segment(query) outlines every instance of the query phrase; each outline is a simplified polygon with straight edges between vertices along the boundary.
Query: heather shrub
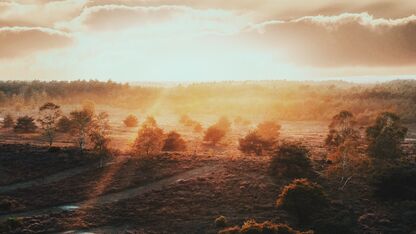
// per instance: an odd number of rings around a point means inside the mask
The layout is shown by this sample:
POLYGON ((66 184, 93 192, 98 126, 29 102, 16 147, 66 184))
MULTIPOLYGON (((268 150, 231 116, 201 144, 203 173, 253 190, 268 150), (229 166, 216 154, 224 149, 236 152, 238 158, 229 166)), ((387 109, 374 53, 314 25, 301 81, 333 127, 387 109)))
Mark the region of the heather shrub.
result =
POLYGON ((265 121, 258 124, 256 130, 257 133, 261 138, 270 142, 277 142, 278 139, 280 135, 280 133, 281 125, 274 121, 265 121))
POLYGON ((357 219, 356 215, 352 212, 350 212, 345 209, 337 209, 329 210, 329 209, 324 212, 320 214, 314 219, 313 224, 313 229, 315 233, 322 234, 331 234, 335 233, 340 234, 351 234, 356 233, 355 229, 357 226, 357 219))
POLYGON ((239 233, 244 234, 301 234, 312 233, 310 232, 302 232, 295 230, 289 226, 285 224, 279 224, 281 223, 276 224, 269 221, 266 221, 262 223, 259 223, 254 220, 246 220, 239 231, 239 233))
POLYGON ((224 137, 226 135, 226 131, 222 129, 217 127, 218 126, 213 125, 206 130, 205 133, 203 140, 209 144, 214 146, 218 144, 224 137))
POLYGON ((174 131, 172 131, 168 133, 164 141, 163 148, 162 146, 162 151, 185 151, 186 149, 186 143, 185 141, 180 134, 174 131))
POLYGON ((397 165, 382 169, 375 173, 372 179, 372 183, 374 187, 374 193, 377 197, 388 200, 411 200, 416 201, 416 169, 415 165, 412 164, 408 165, 397 165))
POLYGON ((307 177, 313 175, 313 171, 311 161, 309 157, 309 151, 305 147, 298 143, 292 143, 286 142, 279 146, 276 152, 272 156, 270 167, 270 173, 274 176, 282 176, 290 178, 296 178, 307 177))
POLYGON ((244 153, 247 154, 251 154, 262 155, 264 151, 268 151, 272 149, 274 142, 263 138, 259 136, 258 132, 252 131, 254 132, 250 132, 244 137, 239 139, 239 150, 244 153))
POLYGON ((234 226, 232 227, 228 227, 223 229, 218 232, 218 234, 240 234, 240 227, 238 226, 234 226))
POLYGON ((20 133, 31 133, 35 132, 37 128, 34 118, 33 118, 29 116, 18 117, 15 127, 14 125, 14 131, 20 133))
POLYGON ((276 202, 277 207, 282 209, 294 216, 298 219, 301 224, 308 223, 313 215, 315 215, 319 213, 328 206, 328 199, 321 186, 306 179, 295 179, 289 184, 284 187, 278 198, 276 202))
POLYGON ((123 122, 125 126, 130 128, 133 127, 137 127, 138 125, 138 118, 134 115, 131 114, 127 116, 123 121, 123 122))
POLYGON ((400 147, 407 133, 407 128, 403 126, 401 122, 400 117, 393 113, 388 112, 384 112, 379 115, 376 120, 373 126, 368 127, 366 131, 367 138, 369 142, 369 154, 375 158, 380 159, 386 159, 397 158, 401 156, 402 152, 400 147))

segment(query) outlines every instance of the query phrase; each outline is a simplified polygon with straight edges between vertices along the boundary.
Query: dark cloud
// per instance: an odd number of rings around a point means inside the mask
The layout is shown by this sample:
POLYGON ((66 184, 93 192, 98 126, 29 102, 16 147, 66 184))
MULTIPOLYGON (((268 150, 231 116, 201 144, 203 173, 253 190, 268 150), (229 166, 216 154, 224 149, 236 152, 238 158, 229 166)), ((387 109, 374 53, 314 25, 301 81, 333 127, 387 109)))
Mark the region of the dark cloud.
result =
POLYGON ((70 35, 62 32, 51 29, 46 28, 32 27, 0 27, 0 58, 10 58, 28 55, 40 51, 64 47, 70 44, 72 40, 70 35))
POLYGON ((331 17, 317 16, 305 17, 289 21, 275 21, 267 22, 254 26, 250 31, 250 37, 255 40, 259 40, 276 49, 280 49, 280 53, 284 53, 290 55, 297 63, 318 66, 393 66, 416 65, 416 16, 412 16, 393 20, 385 19, 376 19, 365 13, 361 14, 343 14, 331 17))

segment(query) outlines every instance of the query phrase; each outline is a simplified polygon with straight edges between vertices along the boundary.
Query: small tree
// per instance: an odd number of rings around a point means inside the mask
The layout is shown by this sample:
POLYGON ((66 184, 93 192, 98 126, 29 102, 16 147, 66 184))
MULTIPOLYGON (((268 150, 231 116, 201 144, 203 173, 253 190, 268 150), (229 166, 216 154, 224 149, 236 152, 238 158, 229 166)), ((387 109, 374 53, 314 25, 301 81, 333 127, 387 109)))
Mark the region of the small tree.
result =
POLYGON ((206 130, 203 140, 213 146, 217 145, 224 137, 226 135, 226 131, 220 128, 219 128, 215 125, 213 125, 206 130))
POLYGON ((285 142, 278 148, 276 152, 272 157, 270 167, 270 171, 273 176, 285 176, 291 178, 297 178, 306 177, 312 175, 313 173, 312 165, 309 156, 309 151, 305 147, 298 143, 285 142))
POLYGON ((29 116, 18 117, 15 127, 14 125, 14 131, 20 133, 30 133, 35 132, 37 128, 34 118, 33 118, 29 116))
POLYGON ((9 114, 7 114, 4 119, 3 122, 3 128, 12 128, 14 125, 14 121, 13 117, 9 114))
POLYGON ((56 133, 58 119, 59 119, 62 113, 59 106, 53 103, 49 102, 42 105, 39 109, 39 115, 38 122, 39 122, 44 135, 50 147, 52 146, 56 133))
POLYGON ((252 131, 247 134, 244 138, 240 138, 239 141, 239 150, 247 154, 251 154, 253 153, 259 156, 263 154, 263 151, 267 150, 271 150, 272 147, 274 142, 269 140, 264 139, 258 135, 257 131, 252 131))
POLYGON ((75 137, 76 141, 77 144, 82 154, 85 147, 88 135, 91 128, 93 117, 92 113, 90 111, 86 110, 75 110, 70 113, 70 119, 72 123, 71 134, 75 137))
POLYGON ((133 149, 137 155, 138 154, 142 155, 144 154, 147 156, 160 152, 162 149, 164 141, 164 137, 163 130, 160 128, 158 126, 155 119, 152 117, 148 117, 143 123, 139 130, 138 135, 134 143, 133 149))
POLYGON ((57 124, 57 131, 59 132, 66 133, 70 132, 72 127, 72 123, 71 119, 70 119, 66 116, 61 116, 58 121, 57 124))
POLYGON ((109 114, 105 112, 101 112, 96 116, 94 116, 91 126, 91 131, 90 129, 89 135, 93 148, 93 150, 97 152, 98 154, 102 156, 107 154, 108 152, 108 147, 110 142, 110 138, 109 137, 111 128, 109 122, 108 115, 109 114))
POLYGON ((356 150, 359 145, 360 133, 356 126, 356 122, 352 113, 346 111, 342 111, 333 117, 329 127, 329 133, 325 141, 326 146, 331 150, 330 158, 334 163, 329 168, 328 172, 338 174, 340 178, 340 184, 339 189, 343 189, 351 179, 354 173, 361 165, 360 165, 363 160, 360 159, 356 150))
POLYGON ((123 122, 125 126, 130 128, 135 127, 139 126, 138 125, 138 119, 135 115, 131 114, 127 116, 123 121, 123 122))
POLYGON ((174 131, 172 131, 168 133, 166 138, 165 138, 163 146, 162 151, 185 151, 186 149, 186 143, 185 141, 180 134, 174 131))
POLYGON ((282 209, 293 215, 298 218, 298 219, 301 224, 309 223, 311 216, 318 213, 328 206, 328 199, 321 186, 306 179, 295 179, 288 185, 284 187, 278 198, 276 202, 277 207, 282 209))
POLYGON ((403 142, 407 132, 407 128, 403 126, 401 122, 400 117, 393 113, 388 112, 384 112, 378 116, 373 126, 368 127, 366 131, 367 138, 369 142, 369 146, 368 149, 371 156, 381 159, 390 158, 396 158, 401 156, 402 152, 400 147, 402 142, 403 142))

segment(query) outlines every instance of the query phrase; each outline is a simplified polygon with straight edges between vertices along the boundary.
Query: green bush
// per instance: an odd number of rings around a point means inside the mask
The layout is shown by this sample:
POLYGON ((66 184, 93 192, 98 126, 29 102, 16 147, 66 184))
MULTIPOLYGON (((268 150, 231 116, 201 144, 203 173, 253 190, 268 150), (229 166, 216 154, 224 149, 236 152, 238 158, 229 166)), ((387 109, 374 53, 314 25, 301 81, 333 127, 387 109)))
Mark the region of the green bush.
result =
POLYGON ((281 145, 273 156, 271 161, 270 168, 270 173, 274 176, 284 176, 290 178, 297 178, 308 177, 313 175, 313 171, 311 161, 309 158, 309 151, 305 147, 298 143, 290 143, 286 142, 281 145))
POLYGON ((276 202, 277 207, 282 209, 293 215, 298 219, 301 224, 308 223, 310 220, 311 216, 320 213, 324 209, 328 207, 328 199, 321 186, 306 179, 295 179, 288 185, 284 187, 278 198, 276 202))

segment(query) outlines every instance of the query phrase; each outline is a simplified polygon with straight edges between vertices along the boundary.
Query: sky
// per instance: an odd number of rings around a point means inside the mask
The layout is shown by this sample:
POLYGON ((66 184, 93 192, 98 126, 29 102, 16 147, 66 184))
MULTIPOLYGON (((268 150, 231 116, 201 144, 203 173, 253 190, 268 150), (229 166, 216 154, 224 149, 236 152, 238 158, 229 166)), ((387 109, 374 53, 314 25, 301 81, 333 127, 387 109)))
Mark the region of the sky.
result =
POLYGON ((110 80, 124 82, 191 82, 233 80, 268 80, 275 79, 298 80, 315 80, 338 79, 361 82, 382 81, 399 78, 416 80, 416 0, 353 0, 347 1, 313 0, 306 1, 296 0, 287 1, 279 0, 91 0, 0 0, 0 80, 66 80, 87 79, 110 80))

